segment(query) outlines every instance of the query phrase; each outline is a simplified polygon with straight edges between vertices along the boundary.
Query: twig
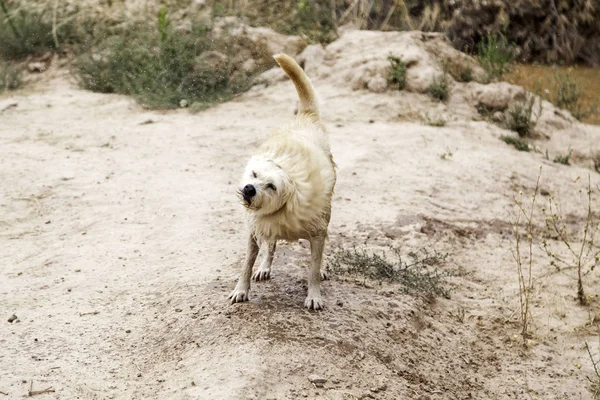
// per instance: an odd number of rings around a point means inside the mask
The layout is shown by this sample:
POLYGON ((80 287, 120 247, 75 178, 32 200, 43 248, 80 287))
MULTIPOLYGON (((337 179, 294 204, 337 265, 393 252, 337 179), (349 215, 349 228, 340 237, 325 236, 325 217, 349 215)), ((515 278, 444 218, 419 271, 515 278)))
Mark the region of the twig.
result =
POLYGON ((50 393, 55 392, 55 390, 51 387, 41 390, 32 390, 33 386, 33 380, 32 381, 31 379, 30 386, 28 393, 28 397, 30 397, 41 394, 50 393))
POLYGON ((0 0, 0 6, 6 16, 8 22, 16 38, 21 38, 20 34, 17 30, 8 11, 4 0, 0 0))
POLYGON ((600 361, 595 361, 588 344, 586 340, 585 345, 591 361, 596 375, 600 381, 600 371, 599 371, 597 366, 600 361))
POLYGON ((54 0, 53 8, 52 21, 52 34, 55 46, 58 51, 59 48, 59 43, 57 33, 57 27, 56 22, 57 14, 58 0, 54 0))
POLYGON ((18 105, 18 103, 11 103, 7 105, 4 108, 0 109, 0 113, 5 111, 11 108, 19 106, 18 105))
POLYGON ((337 29, 338 24, 337 24, 336 5, 336 1, 334 0, 330 0, 331 12, 332 21, 335 28, 336 27, 337 29))
POLYGON ((55 390, 51 387, 41 390, 31 391, 29 391, 28 396, 31 397, 36 395, 55 392, 55 390))
POLYGON ((383 30, 383 29, 387 24, 391 18, 391 17, 395 11, 398 3, 398 0, 395 0, 394 3, 388 12, 384 20, 381 25, 380 24, 379 30, 383 30))
POLYGON ((341 16, 339 20, 339 24, 341 25, 347 17, 357 4, 358 4, 359 0, 355 0, 344 12, 341 16))
POLYGON ((91 311, 93 312, 79 313, 80 317, 82 316, 91 315, 95 315, 99 314, 99 311, 91 311))
POLYGON ((8 393, 7 393, 0 391, 0 394, 7 396, 8 396, 8 393))

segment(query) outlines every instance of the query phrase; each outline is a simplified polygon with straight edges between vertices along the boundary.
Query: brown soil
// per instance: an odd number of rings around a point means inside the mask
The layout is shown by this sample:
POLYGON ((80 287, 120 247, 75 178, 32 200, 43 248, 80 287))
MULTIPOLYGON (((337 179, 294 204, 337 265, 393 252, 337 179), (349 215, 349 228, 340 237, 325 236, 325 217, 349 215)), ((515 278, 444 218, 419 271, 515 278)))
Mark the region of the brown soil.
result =
MULTIPOLYGON (((0 175, 3 181, 0 202, 0 309, 0 390, 12 398, 24 397, 33 383, 33 391, 53 387, 43 398, 68 399, 297 399, 592 399, 593 368, 583 344, 588 340, 597 356, 599 272, 595 270, 584 278, 591 305, 583 308, 575 302, 576 275, 572 269, 556 273, 541 250, 534 248, 533 335, 525 349, 519 337, 518 279, 511 252, 510 215, 515 190, 530 193, 542 164, 542 189, 560 199, 570 224, 580 227, 586 212, 580 191, 589 173, 594 186, 600 177, 582 163, 571 166, 556 165, 539 154, 518 152, 498 139, 505 130, 484 121, 472 121, 477 114, 467 95, 474 85, 455 83, 456 93, 447 105, 436 103, 423 94, 389 90, 381 94, 351 89, 343 75, 358 67, 347 58, 367 59, 378 50, 384 59, 395 37, 369 32, 370 47, 354 48, 346 42, 334 42, 312 77, 323 101, 324 121, 329 128, 333 153, 339 167, 328 250, 364 244, 376 250, 398 245, 405 253, 425 248, 450 254, 442 269, 454 272, 452 298, 434 300, 409 296, 392 284, 365 284, 359 279, 337 276, 323 285, 326 310, 315 314, 304 309, 306 266, 310 257, 306 243, 281 244, 276 255, 272 281, 253 284, 250 303, 229 306, 227 295, 234 286, 244 253, 243 209, 236 202, 235 187, 246 160, 264 137, 293 114, 296 95, 288 80, 257 88, 233 101, 193 115, 184 110, 164 112, 142 110, 126 97, 91 93, 76 88, 65 70, 49 70, 41 81, 23 91, 0 96, 0 175), (430 127, 409 116, 427 112, 449 115, 446 127, 430 127), (307 378, 314 373, 328 380, 318 388, 307 378), (448 149, 454 154, 444 160, 439 155, 448 149), (7 322, 13 313, 19 321, 7 322)), ((536 144, 552 148, 570 143, 583 154, 600 140, 600 128, 572 122, 544 133, 551 137, 536 144)))

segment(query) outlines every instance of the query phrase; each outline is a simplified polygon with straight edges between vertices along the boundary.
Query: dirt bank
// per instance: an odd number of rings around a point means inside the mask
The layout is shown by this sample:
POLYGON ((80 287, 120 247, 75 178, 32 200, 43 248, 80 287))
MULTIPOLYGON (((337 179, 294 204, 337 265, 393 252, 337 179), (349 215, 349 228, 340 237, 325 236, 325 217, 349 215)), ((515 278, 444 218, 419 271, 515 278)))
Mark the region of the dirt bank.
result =
MULTIPOLYGON (((595 376, 583 342, 596 343, 598 270, 585 277, 592 306, 583 309, 575 303, 576 280, 571 270, 554 274, 545 255, 535 249, 534 335, 529 349, 523 349, 518 339, 518 282, 512 257, 509 212, 515 191, 532 192, 539 168, 543 164, 542 189, 561 198, 564 212, 580 225, 585 213, 578 191, 589 172, 594 186, 600 178, 583 163, 568 167, 550 162, 540 154, 519 152, 497 139, 507 131, 476 118, 473 84, 460 84, 448 105, 438 104, 422 93, 391 90, 375 93, 361 87, 354 91, 346 74, 360 67, 349 60, 385 60, 390 46, 424 56, 411 38, 367 32, 371 46, 359 48, 364 36, 349 36, 329 46, 311 74, 324 104, 323 115, 331 136, 332 150, 339 169, 327 255, 335 248, 364 244, 378 250, 392 244, 407 252, 424 248, 450 253, 444 269, 454 272, 452 298, 429 301, 405 295, 393 284, 368 288, 339 276, 324 284, 325 312, 313 313, 303 309, 307 243, 283 244, 276 255, 272 281, 253 285, 251 302, 231 307, 225 298, 235 283, 244 251, 243 211, 235 199, 235 186, 246 160, 269 131, 292 116, 296 100, 291 83, 274 79, 233 101, 192 116, 186 111, 145 112, 127 98, 78 90, 64 70, 48 71, 45 80, 21 92, 0 96, 0 196, 0 333, 0 390, 12 398, 25 397, 33 381, 33 390, 55 389, 43 398, 120 399, 294 399, 298 398, 453 399, 592 399, 588 378, 595 376), (423 113, 448 115, 446 127, 425 126, 420 120, 423 113), (328 380, 321 389, 307 378, 314 373, 328 380), (6 322, 13 313, 19 321, 6 322)), ((563 125, 542 124, 548 137, 537 144, 557 149, 568 143, 583 153, 600 142, 600 130, 562 117, 563 125)), ((435 73, 435 59, 429 65, 435 73)))

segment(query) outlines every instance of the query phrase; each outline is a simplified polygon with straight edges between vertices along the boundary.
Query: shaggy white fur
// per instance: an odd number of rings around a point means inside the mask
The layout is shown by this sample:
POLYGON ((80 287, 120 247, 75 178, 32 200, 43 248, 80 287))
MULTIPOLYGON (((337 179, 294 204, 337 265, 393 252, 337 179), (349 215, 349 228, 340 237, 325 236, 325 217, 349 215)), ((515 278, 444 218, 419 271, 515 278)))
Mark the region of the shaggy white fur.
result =
POLYGON ((295 241, 301 238, 309 240, 311 247, 311 267, 308 278, 308 295, 304 305, 310 309, 323 309, 320 287, 320 281, 325 275, 321 273, 321 262, 331 211, 331 199, 336 179, 335 167, 330 150, 327 134, 320 120, 315 91, 310 81, 300 66, 289 56, 281 54, 273 56, 295 85, 300 101, 298 113, 290 123, 276 131, 261 147, 259 152, 250 159, 244 172, 238 194, 247 211, 250 231, 248 242, 248 251, 244 267, 235 289, 229 296, 232 303, 247 301, 251 277, 257 280, 270 279, 270 271, 277 240, 295 241), (266 249, 259 269, 252 276, 252 269, 259 251, 259 243, 266 249))

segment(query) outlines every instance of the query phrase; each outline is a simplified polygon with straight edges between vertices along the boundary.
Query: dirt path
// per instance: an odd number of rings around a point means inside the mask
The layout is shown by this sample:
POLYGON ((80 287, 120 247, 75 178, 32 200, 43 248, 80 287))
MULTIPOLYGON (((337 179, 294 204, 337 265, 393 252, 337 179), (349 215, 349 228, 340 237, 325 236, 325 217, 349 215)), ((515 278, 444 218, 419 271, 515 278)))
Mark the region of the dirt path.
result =
MULTIPOLYGON (((423 110, 437 106, 423 95, 395 93, 380 94, 353 92, 322 78, 314 81, 327 107, 324 113, 339 171, 328 251, 366 242, 374 248, 396 245, 408 252, 423 248, 450 253, 446 269, 462 273, 450 281, 455 287, 452 298, 430 302, 402 294, 396 286, 366 287, 338 277, 324 285, 325 312, 315 314, 304 310, 306 243, 282 244, 276 256, 273 281, 253 286, 251 303, 229 306, 225 297, 234 285, 244 250, 243 212, 235 197, 235 186, 250 152, 274 128, 292 115, 296 97, 289 81, 258 90, 194 116, 184 111, 152 112, 141 110, 129 98, 79 91, 61 72, 25 92, 0 97, 0 110, 14 103, 18 105, 0 112, 0 312, 0 390, 12 398, 24 397, 32 382, 34 391, 50 387, 56 391, 38 398, 81 399, 286 399, 307 398, 340 399, 370 398, 381 399, 592 399, 587 378, 594 375, 582 343, 594 340, 593 329, 585 329, 590 313, 574 303, 575 281, 566 273, 539 280, 535 297, 536 335, 531 350, 523 351, 517 340, 518 287, 512 258, 509 213, 513 191, 533 189, 540 163, 544 165, 543 187, 574 208, 568 211, 581 220, 575 177, 588 175, 589 169, 556 165, 536 154, 517 152, 497 139, 503 130, 488 123, 457 119, 442 129, 399 120, 397 109, 407 102, 423 110), (315 387, 307 378, 314 373, 327 379, 324 389, 315 387), (454 155, 445 161, 439 156, 449 148, 454 155), (20 321, 6 322, 14 312, 20 321)), ((598 139, 600 130, 580 125, 564 133, 577 136, 578 129, 598 139)), ((550 270, 541 253, 534 269, 539 276, 550 270)), ((599 293, 598 273, 589 275, 588 292, 599 293)))

